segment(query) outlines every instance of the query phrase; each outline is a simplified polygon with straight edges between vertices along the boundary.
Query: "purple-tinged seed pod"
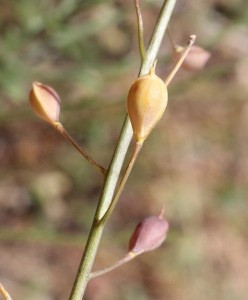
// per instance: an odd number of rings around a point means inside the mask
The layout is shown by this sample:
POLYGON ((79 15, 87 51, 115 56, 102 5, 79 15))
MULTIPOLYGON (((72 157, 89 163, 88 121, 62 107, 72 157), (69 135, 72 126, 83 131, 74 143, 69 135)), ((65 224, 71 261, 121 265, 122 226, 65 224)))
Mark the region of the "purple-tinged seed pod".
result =
MULTIPOLYGON (((207 62, 211 56, 211 53, 202 48, 198 46, 192 46, 187 56, 182 64, 182 68, 189 71, 197 71, 203 69, 207 62)), ((178 46, 175 50, 173 54, 173 59, 176 63, 179 60, 185 48, 180 46, 178 46)))
POLYGON ((138 224, 133 233, 129 241, 129 252, 132 252, 136 254, 139 254, 153 250, 157 248, 162 244, 166 237, 169 227, 169 223, 163 218, 162 213, 158 216, 152 216, 146 218, 138 224))

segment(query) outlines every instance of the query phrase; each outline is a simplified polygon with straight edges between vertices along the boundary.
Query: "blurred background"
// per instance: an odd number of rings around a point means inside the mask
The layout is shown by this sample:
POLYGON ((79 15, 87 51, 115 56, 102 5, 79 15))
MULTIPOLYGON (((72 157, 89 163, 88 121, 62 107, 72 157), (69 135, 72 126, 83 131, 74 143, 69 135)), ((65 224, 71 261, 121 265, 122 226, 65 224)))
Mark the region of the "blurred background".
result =
MULTIPOLYGON (((61 121, 74 139, 103 166, 107 167, 113 153, 126 113, 125 100, 130 86, 137 76, 140 64, 137 40, 137 27, 133 1, 115 0, 82 1, 76 0, 0 0, 0 279, 15 300, 53 300, 68 299, 89 230, 101 188, 101 176, 49 125, 35 117, 28 105, 28 95, 33 81, 39 81, 55 88, 62 100, 61 121)), ((128 240, 134 228, 141 219, 151 215, 157 215, 163 206, 171 227, 167 240, 158 250, 142 255, 135 260, 107 274, 93 280, 88 286, 85 299, 96 300, 164 300, 248 300, 248 232, 247 228, 248 210, 248 101, 248 35, 247 18, 248 2, 244 0, 218 0, 202 1, 178 0, 170 25, 175 40, 184 47, 190 34, 197 34, 197 44, 210 51, 212 55, 204 70, 197 72, 179 71, 169 88, 169 101, 165 114, 145 143, 123 194, 104 232, 94 269, 105 267, 124 256, 127 250, 128 240)), ((141 0, 144 22, 147 46, 163 1, 141 0)), ((165 35, 158 57, 157 74, 165 79, 173 66, 168 39, 165 35)), ((134 143, 132 143, 128 155, 129 159, 134 143)))

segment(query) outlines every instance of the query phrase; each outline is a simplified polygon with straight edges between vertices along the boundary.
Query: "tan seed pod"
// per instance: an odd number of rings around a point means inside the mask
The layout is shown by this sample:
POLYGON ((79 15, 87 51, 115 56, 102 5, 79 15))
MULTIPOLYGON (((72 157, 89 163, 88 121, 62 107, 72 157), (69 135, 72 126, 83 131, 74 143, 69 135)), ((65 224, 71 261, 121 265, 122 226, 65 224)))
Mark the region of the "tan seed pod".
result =
POLYGON ((55 90, 49 86, 38 82, 34 82, 29 97, 30 104, 32 108, 36 115, 45 121, 53 125, 59 122, 60 106, 60 98, 55 90))
POLYGON ((162 116, 167 104, 168 95, 166 86, 164 82, 155 74, 156 61, 153 66, 150 70, 148 74, 137 78, 130 88, 127 100, 127 108, 130 119, 136 140, 141 143, 145 140, 159 120, 162 116))

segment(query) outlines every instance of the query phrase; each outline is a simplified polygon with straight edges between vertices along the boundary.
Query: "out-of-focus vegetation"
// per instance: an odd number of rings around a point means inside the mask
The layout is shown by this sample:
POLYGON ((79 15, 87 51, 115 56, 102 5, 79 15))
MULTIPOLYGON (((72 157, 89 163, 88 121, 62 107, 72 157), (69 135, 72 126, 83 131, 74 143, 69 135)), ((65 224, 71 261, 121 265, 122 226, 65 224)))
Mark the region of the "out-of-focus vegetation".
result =
MULTIPOLYGON (((0 0, 0 256, 0 279, 15 299, 55 300, 68 298, 91 222, 101 186, 101 179, 98 173, 48 125, 36 118, 27 104, 32 81, 37 80, 54 87, 62 98, 62 122, 73 137, 103 166, 108 165, 126 113, 125 101, 129 86, 137 76, 140 62, 138 52, 135 14, 132 1, 82 1, 70 0, 56 1, 0 0)), ((167 240, 161 247, 110 273, 90 281, 85 299, 98 300, 134 299, 173 300, 248 300, 248 294, 248 233, 247 229, 248 209, 248 76, 248 39, 247 18, 248 2, 244 0, 222 0, 202 1, 178 0, 171 22, 171 30, 176 40, 184 46, 190 34, 197 34, 197 43, 213 53, 205 71, 191 73, 181 70, 169 88, 169 103, 164 116, 145 144, 123 194, 105 231, 94 269, 105 267, 125 254, 129 237, 137 222, 145 216, 158 214, 163 204, 170 224, 170 230, 167 240)), ((145 39, 147 44, 162 2, 143 0, 141 4, 145 26, 145 39)), ((166 36, 158 57, 157 73, 164 79, 172 68, 171 51, 166 36)))

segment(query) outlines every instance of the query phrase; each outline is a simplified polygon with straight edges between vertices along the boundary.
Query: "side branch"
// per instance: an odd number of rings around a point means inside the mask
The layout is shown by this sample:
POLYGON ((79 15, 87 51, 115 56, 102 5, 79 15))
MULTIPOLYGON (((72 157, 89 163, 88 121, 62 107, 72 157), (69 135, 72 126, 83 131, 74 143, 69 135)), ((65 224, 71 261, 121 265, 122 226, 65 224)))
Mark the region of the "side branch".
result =
POLYGON ((142 16, 139 3, 139 0, 134 0, 135 8, 137 17, 138 25, 138 39, 140 54, 142 62, 146 60, 146 52, 144 44, 143 34, 144 30, 143 27, 143 23, 142 16))
POLYGON ((6 300, 12 300, 11 296, 9 294, 2 284, 0 282, 0 292, 6 300))
POLYGON ((67 132, 61 123, 56 122, 55 124, 54 122, 54 126, 59 133, 68 141, 70 142, 73 147, 89 161, 98 171, 104 175, 106 171, 104 168, 97 163, 81 148, 80 147, 67 132))

